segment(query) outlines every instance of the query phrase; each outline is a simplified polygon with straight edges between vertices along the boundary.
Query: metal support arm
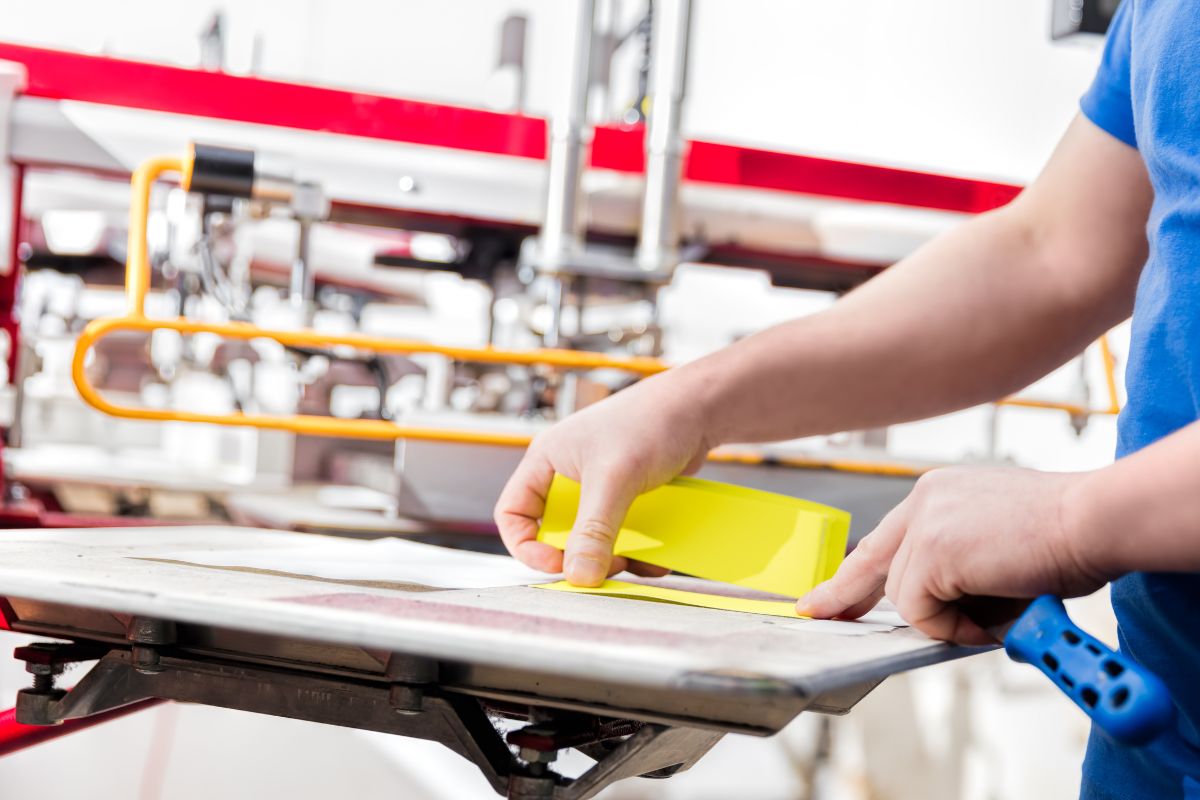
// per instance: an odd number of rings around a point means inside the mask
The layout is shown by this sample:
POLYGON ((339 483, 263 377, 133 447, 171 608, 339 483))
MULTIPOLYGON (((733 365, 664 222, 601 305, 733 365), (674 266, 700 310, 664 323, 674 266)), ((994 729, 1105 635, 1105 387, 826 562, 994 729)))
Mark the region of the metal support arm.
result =
POLYGON ((35 687, 19 692, 15 718, 22 724, 50 726, 107 713, 155 699, 194 703, 437 741, 474 764, 497 792, 511 798, 540 798, 544 800, 586 800, 617 780, 631 776, 666 777, 691 766, 721 738, 721 732, 588 717, 581 726, 581 716, 532 707, 527 715, 540 721, 504 739, 491 719, 500 714, 473 697, 443 689, 436 683, 437 663, 402 656, 383 681, 377 676, 360 679, 305 670, 248 663, 172 651, 170 638, 151 644, 142 636, 131 639, 133 647, 112 646, 70 692, 56 689, 46 675, 58 675, 64 664, 95 657, 107 646, 88 644, 42 644, 18 650, 34 671, 35 687), (560 749, 573 746, 596 760, 596 764, 573 780, 549 769, 560 749))

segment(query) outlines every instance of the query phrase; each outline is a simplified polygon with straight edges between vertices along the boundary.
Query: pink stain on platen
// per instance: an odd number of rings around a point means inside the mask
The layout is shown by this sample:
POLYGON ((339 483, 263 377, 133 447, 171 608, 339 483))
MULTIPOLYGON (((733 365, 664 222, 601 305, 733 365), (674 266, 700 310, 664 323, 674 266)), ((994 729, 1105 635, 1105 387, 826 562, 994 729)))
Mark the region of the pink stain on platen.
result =
POLYGON ((497 609, 484 609, 453 604, 351 592, 283 598, 279 601, 432 622, 437 622, 588 641, 673 647, 700 644, 706 637, 655 631, 651 637, 645 628, 602 625, 497 609))

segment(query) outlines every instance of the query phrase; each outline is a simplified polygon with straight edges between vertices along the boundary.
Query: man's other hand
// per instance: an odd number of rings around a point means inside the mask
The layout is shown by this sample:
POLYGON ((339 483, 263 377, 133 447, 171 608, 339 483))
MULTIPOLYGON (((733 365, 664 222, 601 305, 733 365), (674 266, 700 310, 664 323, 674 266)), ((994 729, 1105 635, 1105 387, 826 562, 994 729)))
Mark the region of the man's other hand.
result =
POLYGON ((969 596, 1033 598, 1046 592, 1070 597, 1091 593, 1112 578, 1096 566, 1076 522, 1079 490, 1088 473, 1048 473, 1012 468, 960 467, 935 470, 921 477, 912 491, 847 557, 835 576, 798 601, 798 612, 817 618, 858 618, 886 595, 906 621, 933 638, 977 645, 995 643, 993 639, 961 611, 956 601, 969 596))

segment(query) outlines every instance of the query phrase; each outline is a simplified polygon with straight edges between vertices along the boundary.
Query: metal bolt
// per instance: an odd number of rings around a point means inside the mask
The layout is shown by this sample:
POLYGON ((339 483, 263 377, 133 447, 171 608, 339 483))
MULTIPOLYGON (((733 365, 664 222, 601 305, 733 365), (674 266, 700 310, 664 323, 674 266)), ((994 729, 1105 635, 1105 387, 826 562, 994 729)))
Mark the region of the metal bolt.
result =
POLYGON ((24 661, 26 671, 33 676, 32 687, 22 692, 26 695, 44 697, 49 696, 58 697, 65 693, 55 689, 56 678, 63 673, 67 664, 98 658, 102 653, 97 651, 96 645, 79 643, 37 642, 15 648, 13 655, 17 660, 24 661))
POLYGON ((171 622, 144 617, 134 617, 129 624, 127 638, 132 642, 139 644, 163 645, 174 643, 176 636, 175 624, 171 622))
POLYGON ((520 759, 526 762, 528 774, 535 777, 541 777, 546 775, 550 764, 557 759, 558 750, 540 750, 529 747, 521 747, 518 752, 520 759))
POLYGON ((508 790, 507 795, 510 800, 544 800, 554 797, 555 781, 551 775, 538 775, 514 773, 509 776, 508 790))
POLYGON ((160 661, 160 657, 158 651, 154 648, 141 645, 135 645, 132 649, 131 653, 134 669, 141 674, 155 674, 163 671, 160 661))
POLYGON ((557 757, 557 750, 545 751, 527 747, 522 747, 519 751, 519 757, 524 761, 530 764, 547 764, 553 762, 557 757))
POLYGON ((176 639, 176 625, 172 622, 146 617, 135 617, 130 620, 126 636, 133 645, 131 652, 132 664, 136 671, 142 674, 155 674, 163 671, 160 661, 159 646, 173 644, 176 639))
POLYGON ((386 677, 392 681, 408 684, 427 684, 436 682, 438 677, 438 662, 427 658, 410 656, 402 654, 392 654, 388 659, 385 672, 386 677))
POLYGON ((418 687, 402 684, 392 684, 389 693, 389 702, 395 712, 402 715, 416 715, 421 713, 423 709, 423 691, 418 687))
POLYGON ((37 658, 41 660, 26 660, 25 670, 33 676, 32 693, 45 694, 54 691, 56 678, 64 669, 63 664, 53 662, 55 651, 53 645, 45 645, 38 643, 25 648, 20 648, 16 653, 17 657, 37 658))

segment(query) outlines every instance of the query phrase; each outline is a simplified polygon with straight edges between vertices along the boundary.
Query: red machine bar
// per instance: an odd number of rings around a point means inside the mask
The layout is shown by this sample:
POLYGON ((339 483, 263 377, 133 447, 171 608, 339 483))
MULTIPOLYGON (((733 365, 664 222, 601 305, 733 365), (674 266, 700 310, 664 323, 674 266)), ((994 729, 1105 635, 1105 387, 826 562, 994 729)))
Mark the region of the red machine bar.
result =
MULTIPOLYGON (((332 133, 540 160, 546 157, 546 121, 541 118, 409 100, 386 96, 105 57, 0 43, 0 59, 24 63, 29 74, 26 95, 58 100, 71 100, 332 133)), ((1013 185, 701 141, 688 142, 685 178, 691 181, 978 214, 1005 204, 1021 190, 1013 185)), ((641 127, 608 126, 596 129, 591 156, 592 167, 635 173, 645 170, 641 127)))
MULTIPOLYGON (((719 143, 693 141, 688 143, 684 174, 685 180, 917 207, 973 213, 979 213, 1007 204, 1021 191, 1020 186, 792 154, 719 143)), ((595 131, 591 164, 595 167, 640 174, 645 168, 643 129, 639 127, 602 127, 595 131)))
POLYGON ((69 720, 55 726, 38 726, 24 725, 15 721, 15 709, 0 711, 0 757, 34 746, 43 742, 63 736, 152 707, 164 701, 156 699, 151 699, 80 719, 69 720))
POLYGON ((0 59, 24 63, 28 73, 25 95, 58 100, 72 100, 333 133, 537 159, 545 158, 546 135, 543 119, 342 90, 113 58, 1 43, 0 59))

